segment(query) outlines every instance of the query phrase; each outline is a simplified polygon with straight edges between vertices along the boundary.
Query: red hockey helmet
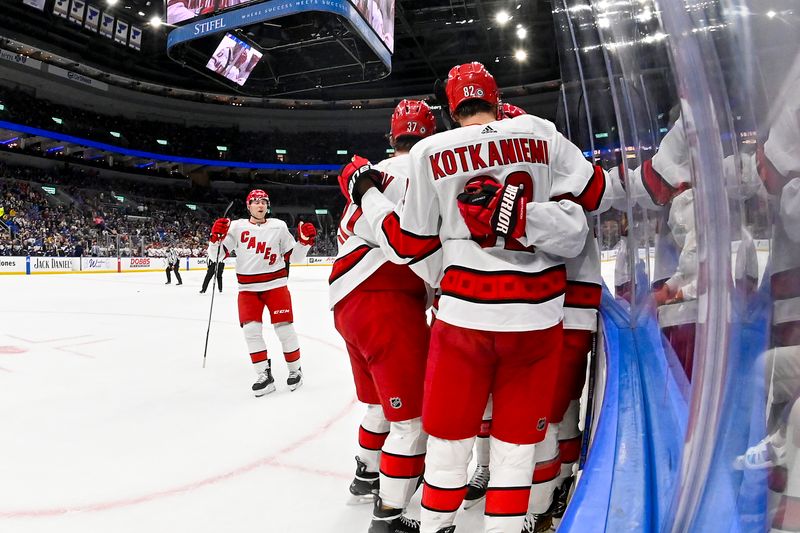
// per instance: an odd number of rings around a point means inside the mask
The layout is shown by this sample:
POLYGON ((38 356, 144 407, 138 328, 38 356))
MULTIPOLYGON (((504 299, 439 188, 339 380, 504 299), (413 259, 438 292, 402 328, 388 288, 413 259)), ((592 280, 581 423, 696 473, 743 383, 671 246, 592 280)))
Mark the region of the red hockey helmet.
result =
POLYGON ((527 112, 521 108, 512 104, 508 103, 503 103, 499 110, 498 115, 498 119, 501 120, 509 118, 515 118, 515 117, 527 114, 527 112))
POLYGON ((256 189, 251 191, 248 195, 246 199, 246 205, 249 206, 253 200, 262 199, 266 199, 267 204, 268 208, 270 204, 269 196, 264 190, 256 189))
POLYGON ((453 67, 449 72, 446 87, 446 91, 450 114, 453 115, 460 104, 468 100, 479 99, 493 105, 498 105, 498 88, 494 78, 480 62, 472 62, 453 67))
POLYGON ((424 138, 435 133, 436 125, 436 120, 429 106, 425 101, 417 100, 403 99, 396 107, 391 118, 391 137, 394 139, 404 136, 410 136, 424 138))

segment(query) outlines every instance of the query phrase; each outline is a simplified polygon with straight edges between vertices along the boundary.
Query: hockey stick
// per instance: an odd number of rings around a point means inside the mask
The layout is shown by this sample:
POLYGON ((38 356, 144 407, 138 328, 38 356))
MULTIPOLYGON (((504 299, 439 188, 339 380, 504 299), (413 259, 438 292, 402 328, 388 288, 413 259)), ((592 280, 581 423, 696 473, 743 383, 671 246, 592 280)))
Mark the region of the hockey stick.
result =
POLYGON ((589 443, 593 424, 594 410, 593 406, 594 400, 597 366, 598 344, 598 340, 600 333, 600 318, 598 309, 596 319, 596 329, 593 337, 592 346, 590 354, 591 362, 589 369, 586 412, 579 459, 578 466, 578 470, 582 470, 587 459, 589 443))
MULTIPOLYGON (((210 331, 211 322, 213 310, 215 291, 215 286, 218 281, 217 277, 219 266, 219 258, 222 246, 221 241, 217 249, 215 264, 214 276, 212 279, 212 291, 211 302, 209 312, 207 330, 206 334, 203 358, 203 363, 202 367, 205 368, 210 331)), ((227 218, 228 213, 233 205, 233 200, 228 205, 221 218, 227 218)))

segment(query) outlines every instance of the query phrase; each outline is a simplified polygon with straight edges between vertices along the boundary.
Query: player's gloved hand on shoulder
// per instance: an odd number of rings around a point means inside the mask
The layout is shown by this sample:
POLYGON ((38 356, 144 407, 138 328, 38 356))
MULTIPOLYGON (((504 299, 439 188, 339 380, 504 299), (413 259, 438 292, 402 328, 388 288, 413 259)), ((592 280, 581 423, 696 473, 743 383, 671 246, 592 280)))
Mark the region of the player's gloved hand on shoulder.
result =
POLYGON ((211 231, 211 236, 210 240, 215 243, 220 241, 224 239, 230 227, 231 220, 227 218, 219 218, 213 223, 211 231))
POLYGON ((340 186, 345 197, 356 205, 360 205, 363 196, 371 187, 381 187, 382 179, 380 172, 374 169, 368 160, 358 155, 354 155, 350 162, 345 165, 341 170, 338 178, 340 186))
POLYGON ((315 242, 317 231, 315 227, 312 223, 305 222, 300 222, 298 225, 298 239, 301 244, 309 246, 313 246, 315 242))
MULTIPOLYGON (((680 291, 675 291, 670 288, 665 282, 659 289, 653 292, 653 296, 655 301, 658 306, 666 304, 671 303, 676 299, 677 295, 680 291)), ((681 297, 682 299, 682 292, 681 297)))
POLYGON ((518 238, 525 234, 526 210, 526 202, 523 192, 523 186, 507 185, 503 186, 491 177, 480 177, 472 180, 465 185, 464 191, 457 196, 459 210, 472 236, 476 238, 483 238, 494 235, 506 238, 518 238))

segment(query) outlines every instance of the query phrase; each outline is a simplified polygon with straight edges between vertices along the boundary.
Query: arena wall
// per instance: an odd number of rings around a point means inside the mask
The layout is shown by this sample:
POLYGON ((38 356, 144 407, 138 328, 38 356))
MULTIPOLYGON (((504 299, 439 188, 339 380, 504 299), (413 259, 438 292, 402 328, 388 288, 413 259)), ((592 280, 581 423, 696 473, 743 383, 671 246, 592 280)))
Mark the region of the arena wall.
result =
MULTIPOLYGON (((152 257, 133 257, 129 258, 103 257, 52 257, 0 256, 0 275, 78 274, 99 273, 161 272, 165 270, 166 264, 164 258, 152 257)), ((180 259, 180 270, 207 270, 207 258, 185 257, 180 259)), ((332 266, 335 257, 313 256, 307 257, 304 262, 290 265, 293 267, 312 266, 332 266)), ((235 268, 235 259, 228 259, 225 264, 230 268, 235 268)))

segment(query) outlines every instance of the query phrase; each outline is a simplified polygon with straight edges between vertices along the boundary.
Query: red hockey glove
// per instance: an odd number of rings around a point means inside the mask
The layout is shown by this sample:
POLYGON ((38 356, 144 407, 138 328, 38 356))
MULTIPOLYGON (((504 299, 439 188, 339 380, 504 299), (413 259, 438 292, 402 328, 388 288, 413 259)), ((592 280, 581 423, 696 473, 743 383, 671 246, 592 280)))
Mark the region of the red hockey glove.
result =
POLYGON ((231 220, 227 218, 221 218, 214 221, 211 231, 211 236, 210 240, 214 243, 218 242, 224 239, 228 231, 230 226, 231 220))
POLYGON ((361 199, 368 190, 373 187, 380 187, 382 180, 380 172, 374 169, 368 160, 358 155, 354 155, 350 162, 343 167, 338 177, 340 187, 345 197, 356 205, 360 205, 361 199))
POLYGON ((520 238, 525 232, 526 204, 522 186, 509 185, 503 186, 489 176, 471 180, 465 187, 463 192, 457 196, 459 210, 467 225, 472 236, 479 239, 492 235, 508 238, 520 238))
POLYGON ((298 239, 301 244, 309 246, 314 246, 315 240, 317 233, 315 226, 311 223, 305 222, 307 223, 300 222, 298 225, 298 239))
POLYGON ((676 296, 676 293, 672 292, 669 286, 665 283, 656 291, 654 291, 653 295, 657 305, 663 305, 668 303, 672 303, 676 296))

